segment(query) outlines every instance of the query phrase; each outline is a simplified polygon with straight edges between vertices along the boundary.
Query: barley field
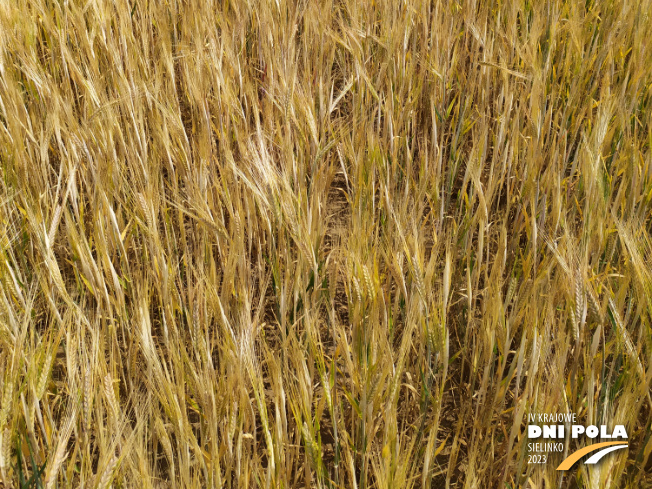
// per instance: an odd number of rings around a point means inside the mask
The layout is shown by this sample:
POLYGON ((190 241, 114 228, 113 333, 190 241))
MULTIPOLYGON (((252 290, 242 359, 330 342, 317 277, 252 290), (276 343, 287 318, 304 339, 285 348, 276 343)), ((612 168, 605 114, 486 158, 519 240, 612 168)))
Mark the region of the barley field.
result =
POLYGON ((315 0, 0 0, 0 488, 481 488, 652 488, 652 1, 315 0), (566 438, 564 453, 549 454, 548 464, 531 464, 527 426, 532 413, 575 413, 579 424, 625 428, 628 446, 594 465, 579 463, 566 472, 555 470, 561 459, 592 440, 566 438))

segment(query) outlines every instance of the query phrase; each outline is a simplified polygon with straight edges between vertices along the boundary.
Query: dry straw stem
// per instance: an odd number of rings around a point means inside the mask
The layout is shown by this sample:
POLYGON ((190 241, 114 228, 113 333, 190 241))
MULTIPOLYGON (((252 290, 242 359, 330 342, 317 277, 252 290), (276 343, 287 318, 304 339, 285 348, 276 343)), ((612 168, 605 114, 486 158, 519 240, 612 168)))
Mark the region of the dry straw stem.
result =
POLYGON ((652 151, 652 66, 650 1, 517 1, 189 0, 0 0, 0 487, 18 487, 43 465, 43 487, 409 488, 444 487, 652 487, 652 151), (557 472, 554 454, 547 465, 528 465, 526 423, 528 412, 573 412, 584 423, 626 426, 630 447, 609 456, 599 467, 557 472))

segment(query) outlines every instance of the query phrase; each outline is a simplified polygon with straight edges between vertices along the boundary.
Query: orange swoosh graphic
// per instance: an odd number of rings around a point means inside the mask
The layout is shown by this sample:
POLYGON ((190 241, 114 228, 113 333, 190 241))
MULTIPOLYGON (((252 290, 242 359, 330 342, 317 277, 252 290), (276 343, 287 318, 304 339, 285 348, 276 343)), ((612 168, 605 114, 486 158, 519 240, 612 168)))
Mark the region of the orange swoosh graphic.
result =
POLYGON ((575 452, 569 456, 558 466, 556 470, 567 470, 571 468, 580 458, 589 453, 606 447, 617 445, 623 445, 627 443, 621 441, 619 442, 607 442, 599 443, 587 446, 575 452))

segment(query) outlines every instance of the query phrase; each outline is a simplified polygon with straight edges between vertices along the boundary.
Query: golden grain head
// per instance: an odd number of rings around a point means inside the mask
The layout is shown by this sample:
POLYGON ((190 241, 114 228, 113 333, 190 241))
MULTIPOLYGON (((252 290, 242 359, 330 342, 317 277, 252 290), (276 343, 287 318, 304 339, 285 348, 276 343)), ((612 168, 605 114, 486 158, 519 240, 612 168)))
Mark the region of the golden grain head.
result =
POLYGON ((317 487, 321 488, 498 487, 651 487, 652 223, 652 66, 650 2, 489 1, 215 0, 0 0, 0 487, 317 487), (630 446, 599 466, 557 473, 555 464, 528 464, 527 419, 531 412, 572 412, 588 424, 624 424, 630 446))

